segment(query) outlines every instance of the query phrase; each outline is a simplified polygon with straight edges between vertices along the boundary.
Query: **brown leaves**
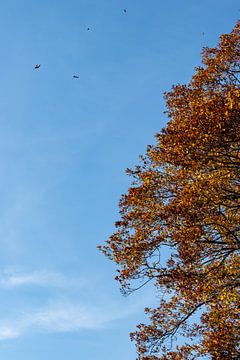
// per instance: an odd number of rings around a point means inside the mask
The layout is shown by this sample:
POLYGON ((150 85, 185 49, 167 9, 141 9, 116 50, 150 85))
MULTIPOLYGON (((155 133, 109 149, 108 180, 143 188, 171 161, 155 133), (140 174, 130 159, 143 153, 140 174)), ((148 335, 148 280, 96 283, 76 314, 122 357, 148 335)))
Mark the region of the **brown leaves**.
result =
POLYGON ((166 93, 167 111, 170 120, 166 128, 157 135, 157 145, 148 147, 147 153, 135 170, 127 170, 134 179, 133 185, 120 201, 121 220, 116 223, 117 230, 108 240, 102 251, 119 266, 117 278, 127 293, 130 281, 137 281, 137 287, 147 281, 154 281, 158 292, 162 293, 162 297, 157 308, 147 310, 150 324, 140 324, 137 331, 131 335, 137 345, 140 360, 175 359, 195 359, 207 355, 214 359, 237 359, 239 355, 238 320, 239 293, 240 243, 240 81, 240 21, 231 33, 220 38, 219 46, 213 49, 205 48, 203 52, 203 67, 198 67, 189 85, 178 85, 173 87, 171 92, 166 93), (186 344, 173 348, 174 340, 179 333, 186 338, 186 344), (197 324, 192 326, 192 316, 197 324))

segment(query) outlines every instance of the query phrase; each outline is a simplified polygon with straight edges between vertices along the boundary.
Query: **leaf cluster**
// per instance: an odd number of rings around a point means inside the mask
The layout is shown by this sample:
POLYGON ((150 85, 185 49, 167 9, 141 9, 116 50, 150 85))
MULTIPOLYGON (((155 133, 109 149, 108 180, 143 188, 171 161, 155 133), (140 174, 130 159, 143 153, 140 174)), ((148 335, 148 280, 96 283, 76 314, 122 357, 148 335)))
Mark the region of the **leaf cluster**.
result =
POLYGON ((133 178, 133 183, 126 194, 122 196, 120 203, 121 218, 116 224, 116 231, 101 248, 104 254, 118 265, 118 280, 126 294, 150 281, 154 283, 157 292, 161 294, 158 307, 145 310, 149 317, 149 324, 138 324, 137 331, 130 336, 136 343, 140 360, 195 359, 209 357, 216 360, 240 358, 239 337, 239 325, 240 201, 240 21, 231 33, 222 35, 217 48, 204 48, 202 56, 203 66, 198 68, 188 85, 175 85, 165 96, 169 121, 166 127, 156 136, 157 144, 149 147, 136 168, 127 171, 133 178), (174 341, 177 335, 185 336, 186 341, 184 345, 178 347, 174 341))

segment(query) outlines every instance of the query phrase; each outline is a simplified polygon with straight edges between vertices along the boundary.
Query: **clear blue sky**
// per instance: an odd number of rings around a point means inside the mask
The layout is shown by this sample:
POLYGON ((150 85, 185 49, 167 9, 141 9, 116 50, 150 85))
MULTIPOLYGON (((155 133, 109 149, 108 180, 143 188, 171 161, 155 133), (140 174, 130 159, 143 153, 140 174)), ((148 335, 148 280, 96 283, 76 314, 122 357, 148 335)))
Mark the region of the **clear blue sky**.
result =
POLYGON ((147 145, 154 142, 154 134, 165 125, 163 93, 173 84, 188 82, 200 60, 201 48, 206 45, 214 46, 220 34, 231 31, 240 14, 239 0, 174 0, 170 1, 152 0, 10 0, 1 2, 0 21, 0 44, 1 48, 0 67, 0 189, 1 193, 0 214, 0 360, 130 360, 135 359, 134 345, 130 343, 128 333, 134 330, 136 324, 144 319, 143 307, 154 301, 150 288, 124 299, 114 281, 115 267, 97 251, 96 245, 103 242, 113 230, 117 214, 117 204, 121 193, 125 192, 130 182, 123 170, 138 162, 138 155, 144 152, 147 145), (32 70, 37 63, 41 64, 40 70, 32 70), (80 79, 73 79, 74 73, 80 79))

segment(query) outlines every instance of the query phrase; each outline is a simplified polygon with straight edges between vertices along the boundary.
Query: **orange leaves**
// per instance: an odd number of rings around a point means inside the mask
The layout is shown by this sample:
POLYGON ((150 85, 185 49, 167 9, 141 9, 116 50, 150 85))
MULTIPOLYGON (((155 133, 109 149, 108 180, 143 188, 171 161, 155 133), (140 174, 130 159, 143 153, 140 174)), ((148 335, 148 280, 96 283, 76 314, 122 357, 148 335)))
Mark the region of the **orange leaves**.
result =
POLYGON ((222 36, 218 47, 211 49, 205 48, 203 52, 203 67, 199 67, 189 84, 173 86, 172 91, 165 94, 169 124, 157 136, 157 145, 148 147, 147 153, 135 170, 127 170, 134 179, 133 185, 120 201, 121 220, 116 223, 117 230, 100 250, 119 266, 117 279, 125 291, 129 291, 129 282, 138 281, 137 288, 149 280, 154 281, 158 292, 162 292, 166 299, 159 302, 159 306, 147 311, 151 322, 147 325, 141 324, 133 335, 141 359, 190 359, 208 355, 213 359, 237 359, 239 355, 238 322, 240 249, 240 73, 240 21, 231 34, 222 36), (168 343, 179 333, 186 337, 186 344, 175 349, 168 349, 168 343), (190 321, 194 314, 199 321, 193 328, 190 321))

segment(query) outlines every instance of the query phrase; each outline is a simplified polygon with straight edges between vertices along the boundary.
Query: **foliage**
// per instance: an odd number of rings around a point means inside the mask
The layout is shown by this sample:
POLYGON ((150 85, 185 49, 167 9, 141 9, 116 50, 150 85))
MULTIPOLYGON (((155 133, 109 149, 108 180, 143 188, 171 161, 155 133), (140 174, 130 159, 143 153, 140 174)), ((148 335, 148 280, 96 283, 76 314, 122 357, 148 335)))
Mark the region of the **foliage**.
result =
POLYGON ((157 136, 157 144, 149 147, 139 166, 128 172, 134 180, 126 195, 122 196, 120 203, 121 220, 116 223, 116 231, 101 248, 105 255, 118 264, 118 279, 125 293, 132 292, 131 283, 138 281, 138 287, 149 281, 153 281, 157 292, 162 294, 157 308, 146 309, 149 319, 149 324, 139 324, 136 332, 131 334, 131 338, 136 341, 139 359, 145 360, 194 359, 207 358, 216 359, 240 359, 239 336, 239 305, 240 193, 240 27, 240 20, 231 33, 222 35, 217 48, 203 48, 203 66, 197 69, 189 84, 175 86, 165 96, 169 121, 166 127, 157 136), (185 344, 178 347, 174 341, 177 335, 184 336, 185 344))

